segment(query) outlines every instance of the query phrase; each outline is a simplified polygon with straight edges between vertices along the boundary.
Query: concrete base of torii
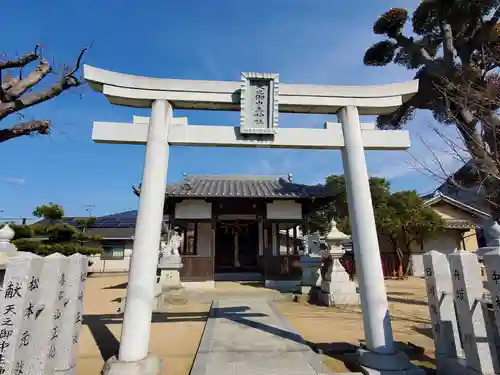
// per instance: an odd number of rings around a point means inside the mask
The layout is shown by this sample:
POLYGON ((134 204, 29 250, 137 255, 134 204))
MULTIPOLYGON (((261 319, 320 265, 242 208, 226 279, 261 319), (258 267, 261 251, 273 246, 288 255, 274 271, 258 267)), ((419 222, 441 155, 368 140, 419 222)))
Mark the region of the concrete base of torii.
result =
POLYGON ((381 354, 363 349, 359 349, 355 354, 346 355, 346 357, 359 365, 359 371, 366 375, 425 375, 425 370, 412 364, 407 356, 402 352, 397 352, 393 354, 381 354))
POLYGON ((120 361, 115 357, 110 358, 104 365, 103 369, 101 373, 103 375, 158 375, 161 373, 163 365, 163 360, 157 357, 153 356, 149 356, 144 359, 139 361, 130 362, 126 362, 120 361))

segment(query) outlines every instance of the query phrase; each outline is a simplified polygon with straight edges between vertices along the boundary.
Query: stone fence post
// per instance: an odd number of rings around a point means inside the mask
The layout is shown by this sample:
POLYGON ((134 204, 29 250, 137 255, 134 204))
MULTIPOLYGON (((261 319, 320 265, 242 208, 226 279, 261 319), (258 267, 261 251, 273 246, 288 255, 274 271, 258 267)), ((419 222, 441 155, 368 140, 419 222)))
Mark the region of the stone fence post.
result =
POLYGON ((488 320, 487 306, 482 302, 483 296, 483 284, 481 278, 481 271, 476 254, 460 250, 453 253, 448 256, 455 299, 456 312, 461 332, 462 344, 465 354, 466 363, 468 368, 483 374, 498 373, 499 368, 495 345, 490 329, 491 326, 488 320))
POLYGON ((83 288, 87 271, 87 258, 79 253, 68 257, 59 254, 53 254, 45 258, 26 252, 20 252, 9 259, 2 290, 0 292, 0 374, 52 374, 57 373, 67 375, 76 374, 76 349, 82 317, 83 288))
POLYGON ((455 312, 453 292, 453 287, 451 279, 449 264, 446 255, 437 251, 431 251, 423 255, 423 261, 430 319, 431 321, 435 345, 436 364, 438 371, 444 370, 455 364, 463 355, 457 322, 455 312))
MULTIPOLYGON (((476 254, 459 250, 447 256, 434 250, 423 255, 429 310, 432 324, 436 350, 436 358, 438 373, 447 374, 475 373, 482 374, 499 374, 499 367, 496 340, 497 335, 488 311, 488 305, 483 298, 484 293, 480 267, 476 254)), ((486 261, 490 266, 490 274, 500 262, 492 253, 486 261)))

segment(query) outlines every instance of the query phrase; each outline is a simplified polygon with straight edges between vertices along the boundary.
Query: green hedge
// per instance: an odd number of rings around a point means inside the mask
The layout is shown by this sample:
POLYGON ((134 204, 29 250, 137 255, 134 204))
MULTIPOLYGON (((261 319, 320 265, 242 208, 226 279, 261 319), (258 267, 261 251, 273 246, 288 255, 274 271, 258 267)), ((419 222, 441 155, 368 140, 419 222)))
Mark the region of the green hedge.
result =
POLYGON ((24 251, 33 253, 42 256, 46 256, 55 253, 59 253, 68 256, 77 253, 88 255, 99 254, 102 252, 102 248, 90 248, 74 242, 61 242, 53 244, 47 244, 42 241, 30 238, 23 238, 12 241, 19 251, 24 251))

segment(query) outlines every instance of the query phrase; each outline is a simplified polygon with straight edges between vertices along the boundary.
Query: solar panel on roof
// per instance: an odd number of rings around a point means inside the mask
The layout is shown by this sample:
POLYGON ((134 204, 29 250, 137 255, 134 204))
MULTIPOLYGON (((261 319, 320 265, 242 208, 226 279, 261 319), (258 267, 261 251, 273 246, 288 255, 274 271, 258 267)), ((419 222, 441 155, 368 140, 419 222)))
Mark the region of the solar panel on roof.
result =
POLYGON ((124 217, 131 218, 137 217, 137 212, 135 211, 131 212, 127 212, 120 215, 120 216, 124 217))
POLYGON ((116 220, 121 221, 134 221, 138 218, 136 217, 120 217, 116 220))
POLYGON ((135 226, 134 224, 128 223, 122 223, 118 225, 117 228, 134 228, 135 226))

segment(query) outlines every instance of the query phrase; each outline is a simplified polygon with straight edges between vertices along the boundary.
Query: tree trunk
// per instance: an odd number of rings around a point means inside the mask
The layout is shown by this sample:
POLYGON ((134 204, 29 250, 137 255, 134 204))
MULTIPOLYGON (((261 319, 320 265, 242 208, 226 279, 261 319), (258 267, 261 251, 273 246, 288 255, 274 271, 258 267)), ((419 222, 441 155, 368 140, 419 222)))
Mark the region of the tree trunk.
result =
POLYGON ((500 131, 500 119, 492 112, 480 119, 476 118, 472 112, 466 107, 461 107, 458 112, 459 116, 456 126, 471 157, 471 161, 478 171, 485 197, 478 195, 477 199, 484 202, 488 207, 493 218, 500 223, 500 164, 497 156, 500 152, 498 138, 497 138, 500 131), (477 131, 479 120, 483 123, 483 128, 487 130, 482 134, 477 131))

